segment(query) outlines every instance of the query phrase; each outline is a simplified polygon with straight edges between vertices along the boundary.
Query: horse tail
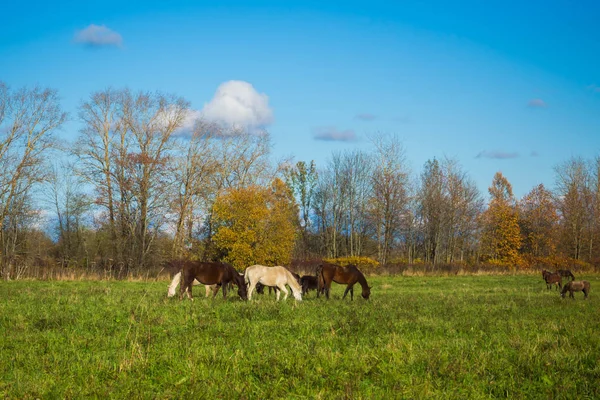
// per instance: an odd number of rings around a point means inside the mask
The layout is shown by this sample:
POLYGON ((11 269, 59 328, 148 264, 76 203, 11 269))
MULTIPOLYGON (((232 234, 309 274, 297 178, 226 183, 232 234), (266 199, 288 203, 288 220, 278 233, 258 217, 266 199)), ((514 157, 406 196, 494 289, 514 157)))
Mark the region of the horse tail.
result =
POLYGON ((323 265, 321 264, 317 266, 316 272, 317 280, 318 280, 317 287, 317 293, 319 294, 321 291, 325 286, 325 281, 323 273, 323 265))
POLYGON ((284 268, 286 272, 287 278, 287 283, 290 287, 296 300, 301 301, 302 299, 302 289, 296 278, 294 276, 287 268, 284 268))
POLYGON ((182 271, 179 271, 173 278, 173 279, 171 283, 168 288, 168 296, 169 298, 174 296, 176 291, 176 289, 179 284, 181 279, 182 271))

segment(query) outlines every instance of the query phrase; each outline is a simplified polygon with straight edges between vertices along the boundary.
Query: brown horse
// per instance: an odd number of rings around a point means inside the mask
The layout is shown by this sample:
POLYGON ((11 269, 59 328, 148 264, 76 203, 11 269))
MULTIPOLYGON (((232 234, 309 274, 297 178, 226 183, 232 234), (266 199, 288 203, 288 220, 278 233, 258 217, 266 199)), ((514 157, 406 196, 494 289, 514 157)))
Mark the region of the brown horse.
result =
POLYGON ((569 270, 561 269, 556 272, 562 276, 560 277, 571 278, 574 282, 575 278, 571 271, 569 270))
POLYGON ((351 300, 353 300, 353 286, 358 282, 362 288, 362 297, 369 300, 370 293, 370 289, 364 276, 355 265, 351 265, 344 267, 333 264, 324 263, 317 267, 318 286, 317 293, 317 298, 323 289, 328 300, 329 298, 329 294, 332 281, 341 284, 347 284, 347 286, 342 299, 346 297, 347 293, 350 292, 351 296, 351 300))
POLYGON ((183 298, 184 293, 187 293, 188 298, 192 299, 192 285, 195 279, 206 285, 217 285, 217 290, 214 290, 213 299, 216 295, 219 287, 221 287, 223 292, 223 297, 226 299, 228 285, 232 282, 238 286, 238 294, 243 300, 247 300, 247 288, 245 284, 244 279, 230 264, 216 262, 182 261, 182 282, 180 288, 180 299, 183 298))
POLYGON ((570 297, 574 300, 574 292, 582 291, 584 294, 584 299, 587 299, 590 289, 590 283, 587 281, 568 281, 563 287, 561 293, 561 297, 565 297, 566 292, 569 291, 570 293, 570 297))
POLYGON ((552 274, 553 274, 553 272, 548 270, 543 269, 542 272, 542 276, 544 280, 546 280, 546 276, 552 274))
POLYGON ((558 273, 547 273, 544 278, 547 285, 547 289, 551 289, 552 285, 555 284, 557 285, 557 289, 561 288, 562 286, 562 278, 560 274, 558 273))

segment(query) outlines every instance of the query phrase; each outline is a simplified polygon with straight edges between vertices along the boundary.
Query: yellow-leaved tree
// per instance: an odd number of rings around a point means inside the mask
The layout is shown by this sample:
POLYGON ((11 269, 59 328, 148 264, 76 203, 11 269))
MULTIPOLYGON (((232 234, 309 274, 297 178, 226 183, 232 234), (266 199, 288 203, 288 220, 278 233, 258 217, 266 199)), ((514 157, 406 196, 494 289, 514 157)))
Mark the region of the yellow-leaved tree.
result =
POLYGON ((489 189, 490 196, 491 196, 488 208, 483 215, 484 225, 483 242, 484 246, 484 250, 491 259, 501 263, 513 266, 520 264, 520 258, 519 251, 522 239, 519 224, 517 211, 511 185, 501 172, 497 172, 489 189))
POLYGON ((290 262, 299 228, 298 213, 298 208, 290 189, 282 180, 275 178, 270 187, 254 186, 229 189, 217 198, 213 208, 213 215, 216 232, 212 239, 223 261, 229 262, 237 269, 241 271, 252 264, 260 264, 269 266, 286 264, 290 262))

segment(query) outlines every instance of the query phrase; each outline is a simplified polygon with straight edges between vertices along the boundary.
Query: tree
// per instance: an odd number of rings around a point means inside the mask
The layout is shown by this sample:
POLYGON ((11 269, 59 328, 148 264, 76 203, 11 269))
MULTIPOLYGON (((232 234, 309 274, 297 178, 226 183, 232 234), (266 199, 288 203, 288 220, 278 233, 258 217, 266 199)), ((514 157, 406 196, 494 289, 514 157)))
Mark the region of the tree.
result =
POLYGON ((518 221, 518 217, 511 185, 501 172, 497 172, 489 189, 489 193, 491 197, 488 207, 484 214, 484 245, 490 257, 503 263, 512 264, 519 262, 519 250, 521 246, 521 236, 518 221))
POLYGON ((24 88, 13 92, 6 84, 0 82, 0 222, 2 226, 0 230, 0 258, 2 274, 6 279, 10 278, 13 260, 19 250, 20 237, 27 226, 28 216, 35 212, 31 199, 31 191, 37 185, 45 181, 48 177, 46 162, 50 152, 55 146, 54 133, 65 122, 67 115, 61 108, 57 91, 38 87, 31 89, 24 88))
POLYGON ((551 192, 546 189, 542 183, 534 188, 519 201, 520 227, 523 238, 523 252, 531 255, 535 257, 546 257, 554 254, 556 249, 556 231, 559 219, 553 197, 551 192))
POLYGON ((277 265, 286 264, 290 262, 298 226, 298 210, 289 187, 279 179, 275 179, 269 188, 254 185, 242 188, 231 188, 218 197, 213 208, 213 222, 216 228, 216 232, 213 238, 216 247, 224 261, 229 262, 240 271, 251 264, 277 265))
POLYGON ((566 255, 578 260, 585 254, 584 247, 586 242, 585 237, 585 229, 589 224, 589 209, 591 204, 590 178, 587 163, 581 158, 571 158, 571 159, 555 167, 556 179, 556 192, 557 206, 561 220, 560 244, 563 250, 566 255))
POLYGON ((386 264, 389 259, 393 246, 395 237, 401 228, 402 218, 406 211, 408 200, 408 172, 405 163, 404 149, 396 136, 374 135, 370 138, 375 147, 374 168, 371 179, 372 189, 370 203, 371 207, 370 214, 376 228, 376 236, 378 247, 378 259, 381 264, 386 264))
POLYGON ((285 174, 288 186, 291 188, 300 206, 300 215, 302 223, 302 251, 306 257, 309 250, 308 235, 310 224, 310 213, 313 202, 318 177, 315 162, 311 161, 308 165, 303 161, 298 161, 295 165, 286 169, 285 174))

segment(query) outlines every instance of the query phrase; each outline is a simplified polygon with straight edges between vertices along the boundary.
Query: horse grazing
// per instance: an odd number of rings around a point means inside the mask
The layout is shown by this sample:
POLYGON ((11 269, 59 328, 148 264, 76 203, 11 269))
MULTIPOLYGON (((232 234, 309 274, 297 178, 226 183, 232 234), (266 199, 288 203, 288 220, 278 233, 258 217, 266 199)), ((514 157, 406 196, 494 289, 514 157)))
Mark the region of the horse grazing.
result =
POLYGON ((254 265, 247 268, 245 272, 245 281, 249 286, 249 294, 248 298, 251 299, 254 290, 258 283, 271 287, 276 287, 280 290, 276 290, 277 301, 279 301, 281 290, 284 294, 284 300, 286 300, 288 295, 288 291, 285 284, 289 285, 296 300, 301 301, 302 299, 302 293, 300 285, 292 273, 284 267, 280 266, 270 267, 259 265, 254 265))
POLYGON ((346 296, 349 291, 353 301, 353 286, 358 282, 362 288, 362 297, 365 299, 369 299, 371 286, 369 287, 365 278, 361 271, 356 266, 352 265, 344 267, 333 264, 324 263, 317 267, 318 286, 317 291, 317 297, 319 297, 321 291, 324 291, 327 299, 329 299, 329 294, 332 281, 341 284, 348 284, 342 298, 343 300, 346 296))
MULTIPOLYGON (((179 270, 174 276, 171 283, 168 287, 168 292, 167 296, 170 298, 175 296, 177 287, 180 283, 182 273, 179 270)), ((208 297, 211 293, 215 294, 218 290, 218 285, 205 285, 205 297, 208 297)), ((196 279, 193 280, 193 286, 202 284, 196 279)))
POLYGON ((206 285, 217 285, 217 290, 214 291, 213 298, 216 296, 219 286, 223 291, 223 297, 226 299, 228 284, 232 282, 238 286, 238 294, 243 300, 247 300, 247 289, 243 278, 231 265, 226 263, 212 262, 184 261, 182 271, 183 280, 180 287, 180 299, 182 299, 184 293, 187 293, 188 298, 192 299, 192 284, 195 279, 206 285))
POLYGON ((552 285, 555 284, 557 285, 557 289, 561 288, 562 286, 562 278, 560 274, 556 273, 548 273, 544 278, 547 285, 547 289, 551 289, 552 285))
POLYGON ((569 278, 573 281, 576 279, 570 270, 561 269, 556 272, 561 275, 561 277, 569 278))
POLYGON ((587 299, 590 289, 590 283, 587 281, 568 281, 563 287, 560 296, 564 298, 567 291, 571 294, 568 295, 574 300, 574 292, 582 291, 584 294, 584 299, 587 299))
POLYGON ((303 275, 300 279, 300 284, 302 288, 302 294, 305 295, 311 290, 317 290, 318 288, 318 280, 317 276, 305 275, 303 275))

